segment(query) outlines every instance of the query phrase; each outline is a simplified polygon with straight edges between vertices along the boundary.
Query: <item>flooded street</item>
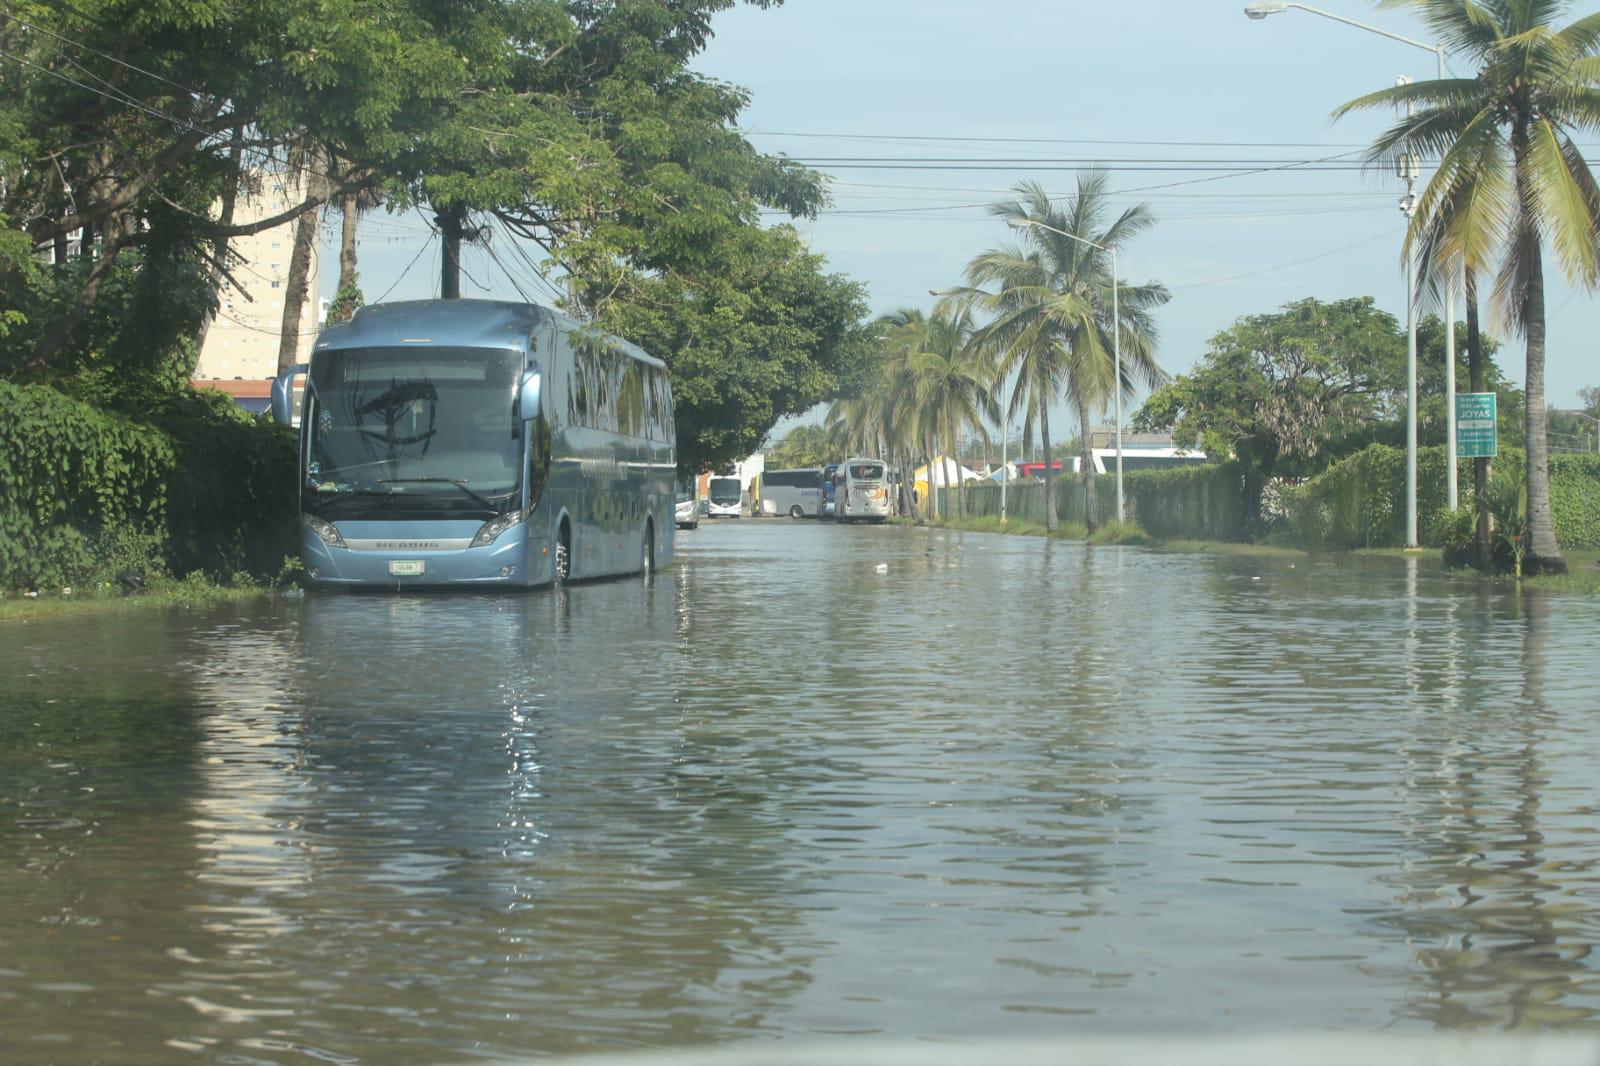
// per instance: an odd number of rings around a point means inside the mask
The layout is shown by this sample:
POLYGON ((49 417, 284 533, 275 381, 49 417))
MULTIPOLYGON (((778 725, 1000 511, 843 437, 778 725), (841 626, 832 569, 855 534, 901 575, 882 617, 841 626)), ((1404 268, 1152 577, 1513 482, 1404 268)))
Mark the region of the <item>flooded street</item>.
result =
POLYGON ((9 1061, 425 1061, 852 1035, 931 1039, 1138 1033, 1595 1027, 1600 1015, 1600 772, 1600 601, 1449 580, 1412 560, 1213 557, 952 532, 745 519, 678 534, 679 565, 656 576, 515 597, 317 597, 240 607, 8 624, 0 642, 0 1056, 9 1061))

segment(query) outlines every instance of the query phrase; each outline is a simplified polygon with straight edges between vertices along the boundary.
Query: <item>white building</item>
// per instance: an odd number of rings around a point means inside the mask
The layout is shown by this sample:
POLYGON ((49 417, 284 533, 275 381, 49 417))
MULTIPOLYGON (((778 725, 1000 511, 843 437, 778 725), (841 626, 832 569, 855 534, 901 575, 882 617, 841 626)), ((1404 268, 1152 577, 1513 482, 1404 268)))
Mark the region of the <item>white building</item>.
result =
MULTIPOLYGON (((295 222, 290 222, 253 235, 231 239, 231 272, 245 292, 225 283, 220 293, 221 307, 207 334, 194 375, 195 386, 221 388, 250 409, 264 409, 276 371, 295 222)), ((266 176, 258 196, 241 198, 235 209, 234 224, 243 224, 279 214, 301 201, 300 186, 284 176, 266 176)), ((321 309, 318 256, 315 243, 307 279, 307 297, 303 305, 298 330, 297 362, 307 362, 320 323, 321 309)))

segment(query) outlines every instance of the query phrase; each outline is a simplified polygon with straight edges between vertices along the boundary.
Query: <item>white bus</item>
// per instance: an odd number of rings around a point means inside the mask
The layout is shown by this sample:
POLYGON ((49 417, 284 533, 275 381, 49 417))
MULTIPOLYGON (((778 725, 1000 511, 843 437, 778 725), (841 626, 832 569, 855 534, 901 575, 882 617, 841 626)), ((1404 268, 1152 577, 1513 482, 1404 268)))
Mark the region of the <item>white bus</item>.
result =
POLYGON ((850 458, 840 465, 835 474, 835 517, 840 521, 859 521, 884 522, 893 512, 892 489, 886 466, 881 460, 862 458, 850 458))
POLYGON ((712 477, 708 484, 706 517, 711 518, 726 517, 741 518, 742 485, 737 477, 712 477))
POLYGON ((802 468, 798 469, 764 471, 759 480, 761 514, 786 515, 796 518, 821 516, 823 505, 822 468, 802 468))

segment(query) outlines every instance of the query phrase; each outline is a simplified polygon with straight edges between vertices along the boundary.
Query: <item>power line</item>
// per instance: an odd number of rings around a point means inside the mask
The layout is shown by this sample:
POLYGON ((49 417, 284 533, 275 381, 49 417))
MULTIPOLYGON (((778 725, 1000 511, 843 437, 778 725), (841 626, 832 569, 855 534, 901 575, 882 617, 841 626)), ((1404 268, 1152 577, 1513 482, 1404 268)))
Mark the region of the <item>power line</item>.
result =
POLYGON ((1269 273, 1325 258, 1371 244, 1383 239, 1392 239, 1397 235, 1391 231, 1386 231, 1358 242, 1318 254, 1240 274, 1200 282, 1184 283, 1167 286, 1172 290, 1202 287, 1234 281, 1269 273))
POLYGON ((182 129, 212 137, 214 133, 128 97, 115 96, 97 88, 69 77, 57 71, 39 65, 8 52, 0 51, 0 59, 7 59, 63 81, 76 87, 124 106, 128 106, 149 116, 166 121, 182 129))
MULTIPOLYGON (((64 43, 95 55, 108 61, 161 82, 179 90, 190 96, 200 96, 207 95, 191 89, 164 76, 147 70, 117 57, 101 51, 81 41, 66 37, 47 28, 36 26, 14 16, 0 12, 0 18, 6 18, 26 28, 49 36, 64 43)), ((74 12, 85 18, 89 17, 79 12, 74 12)))
POLYGON ((405 278, 420 259, 424 253, 428 251, 437 233, 428 238, 407 266, 385 292, 371 303, 382 303, 405 278))
POLYGON ((888 134, 865 134, 740 130, 741 135, 895 142, 900 141, 923 141, 944 143, 1078 144, 1082 145, 1101 144, 1123 146, 1182 147, 1364 148, 1366 146, 1350 142, 1260 142, 1153 140, 1132 140, 1077 138, 986 137, 980 136, 888 134))

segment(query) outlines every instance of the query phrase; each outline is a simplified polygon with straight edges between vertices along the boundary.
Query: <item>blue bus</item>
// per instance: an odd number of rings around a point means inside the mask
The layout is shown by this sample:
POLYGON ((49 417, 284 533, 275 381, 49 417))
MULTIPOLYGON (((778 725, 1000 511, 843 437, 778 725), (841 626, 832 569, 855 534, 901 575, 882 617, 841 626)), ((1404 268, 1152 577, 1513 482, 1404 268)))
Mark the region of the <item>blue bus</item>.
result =
POLYGON ((300 424, 301 555, 310 585, 323 588, 522 587, 652 570, 671 561, 674 525, 675 433, 669 377, 665 365, 636 347, 537 305, 481 300, 428 300, 370 306, 320 334, 308 364, 291 368, 273 385, 274 418, 288 425, 297 375, 307 377, 300 424))

